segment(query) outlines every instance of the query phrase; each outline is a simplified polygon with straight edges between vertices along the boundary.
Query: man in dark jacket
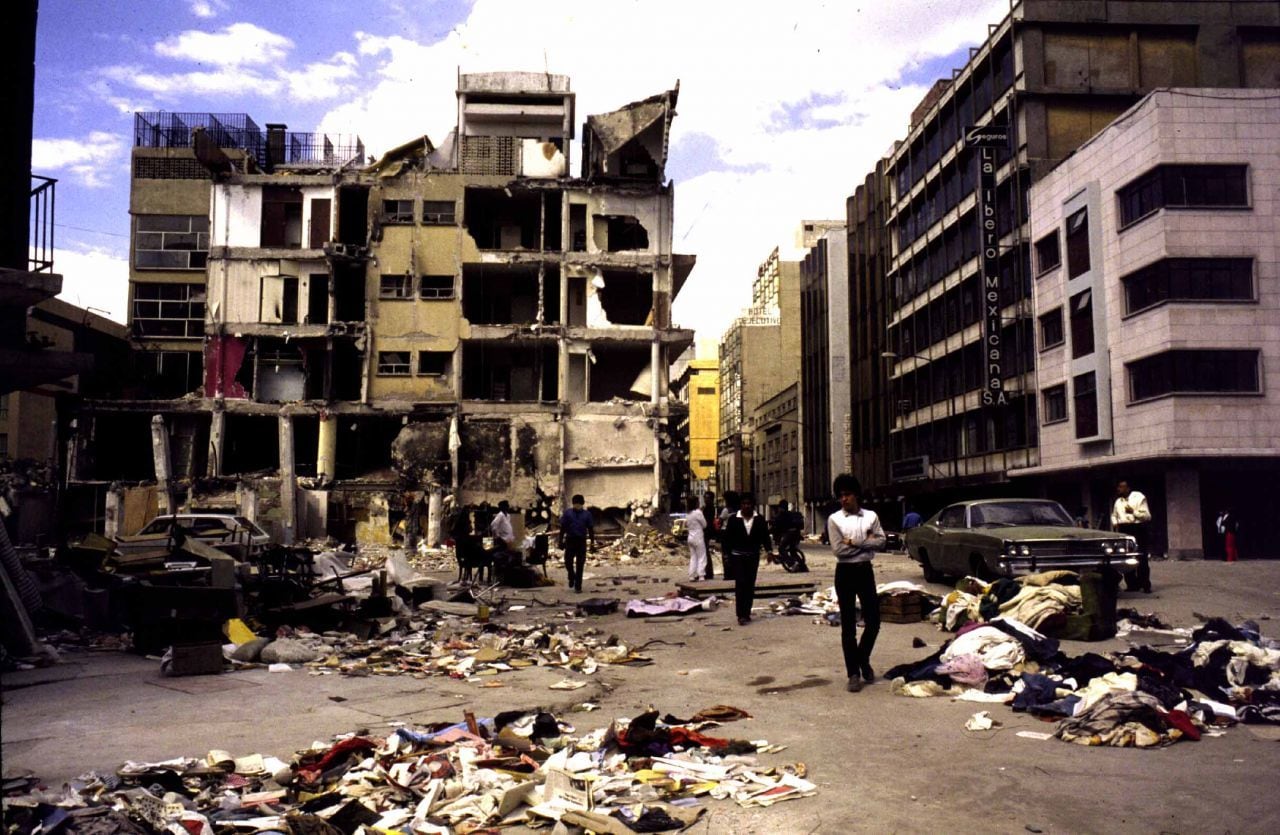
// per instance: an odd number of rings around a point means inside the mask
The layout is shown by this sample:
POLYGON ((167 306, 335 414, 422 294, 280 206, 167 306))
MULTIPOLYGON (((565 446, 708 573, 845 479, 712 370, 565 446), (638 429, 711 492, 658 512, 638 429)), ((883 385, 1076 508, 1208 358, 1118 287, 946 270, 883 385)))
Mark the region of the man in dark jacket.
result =
POLYGON ((721 535, 722 546, 726 559, 732 563, 735 586, 735 605, 739 625, 750 623, 761 550, 765 551, 769 558, 773 558, 773 544, 767 521, 755 512, 754 497, 749 493, 744 493, 739 496, 740 510, 736 514, 728 517, 721 535))

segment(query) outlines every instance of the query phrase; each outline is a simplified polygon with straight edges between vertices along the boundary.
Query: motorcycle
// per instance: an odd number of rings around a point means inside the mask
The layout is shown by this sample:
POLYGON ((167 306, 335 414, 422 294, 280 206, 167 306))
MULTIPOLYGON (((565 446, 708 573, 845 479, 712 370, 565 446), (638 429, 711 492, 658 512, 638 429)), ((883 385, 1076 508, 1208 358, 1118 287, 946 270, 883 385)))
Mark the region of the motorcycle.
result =
POLYGON ((801 534, 800 530, 790 529, 781 534, 777 551, 777 561, 787 573, 805 573, 809 571, 804 553, 800 548, 801 534))

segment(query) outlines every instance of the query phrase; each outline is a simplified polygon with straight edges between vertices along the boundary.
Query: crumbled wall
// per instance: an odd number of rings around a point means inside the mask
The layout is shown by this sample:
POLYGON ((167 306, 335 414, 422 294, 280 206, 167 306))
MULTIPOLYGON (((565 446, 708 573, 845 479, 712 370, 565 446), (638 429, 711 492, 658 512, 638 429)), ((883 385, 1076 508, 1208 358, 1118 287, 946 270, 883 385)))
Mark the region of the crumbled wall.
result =
POLYGON ((448 423, 444 421, 410 423, 404 426, 392 444, 391 454, 393 467, 401 478, 413 489, 420 489, 433 485, 446 487, 450 485, 448 437, 448 423))

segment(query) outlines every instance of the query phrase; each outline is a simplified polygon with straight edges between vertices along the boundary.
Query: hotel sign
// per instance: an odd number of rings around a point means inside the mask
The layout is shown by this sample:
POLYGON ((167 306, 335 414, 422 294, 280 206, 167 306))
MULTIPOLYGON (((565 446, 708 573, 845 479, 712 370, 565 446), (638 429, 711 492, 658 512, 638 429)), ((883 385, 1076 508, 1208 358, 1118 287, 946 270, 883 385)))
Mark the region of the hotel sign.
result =
POLYGON ((980 226, 983 332, 984 379, 981 401, 986 406, 1007 404, 1008 400, 1003 387, 1003 359, 1001 303, 1001 280, 999 260, 1000 253, 996 193, 997 148, 1007 148, 1009 144, 1009 128, 1005 126, 969 127, 965 133, 966 145, 975 149, 978 172, 977 208, 980 226))

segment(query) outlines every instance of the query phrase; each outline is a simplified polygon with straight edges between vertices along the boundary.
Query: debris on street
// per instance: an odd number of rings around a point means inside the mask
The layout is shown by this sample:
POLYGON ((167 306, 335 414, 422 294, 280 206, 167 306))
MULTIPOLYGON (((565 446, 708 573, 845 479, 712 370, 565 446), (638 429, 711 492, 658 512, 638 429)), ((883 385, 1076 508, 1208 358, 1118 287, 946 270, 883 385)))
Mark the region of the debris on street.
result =
MULTIPOLYGON (((364 731, 313 744, 286 761, 255 753, 239 757, 225 751, 155 763, 126 762, 114 775, 90 773, 58 789, 43 786, 34 774, 6 775, 3 802, 7 833, 31 835, 71 824, 71 831, 132 833, 269 831, 293 833, 461 833, 502 826, 561 824, 568 831, 623 833, 683 830, 701 818, 710 801, 731 800, 744 807, 763 807, 816 794, 804 763, 762 764, 759 756, 783 750, 767 742, 709 736, 717 721, 680 721, 652 710, 576 737, 574 727, 545 712, 516 710, 480 720, 467 712, 464 722, 413 728, 401 725, 384 737, 364 731)), ((738 709, 720 705, 703 712, 731 721, 750 717, 738 709)))
MULTIPOLYGON (((1191 634, 1192 644, 1171 653, 1143 645, 1104 656, 1093 652, 1072 658, 1060 650, 1058 641, 1018 621, 1004 617, 962 628, 958 636, 927 658, 888 670, 894 694, 919 697, 946 695, 958 700, 1009 704, 1014 710, 1059 723, 1053 736, 1077 744, 1143 747, 1169 744, 1184 739, 1197 740, 1211 728, 1242 723, 1280 725, 1280 642, 1263 638, 1253 621, 1235 626, 1220 618, 1211 619, 1191 634)), ((975 715, 967 726, 981 723, 975 715)))

